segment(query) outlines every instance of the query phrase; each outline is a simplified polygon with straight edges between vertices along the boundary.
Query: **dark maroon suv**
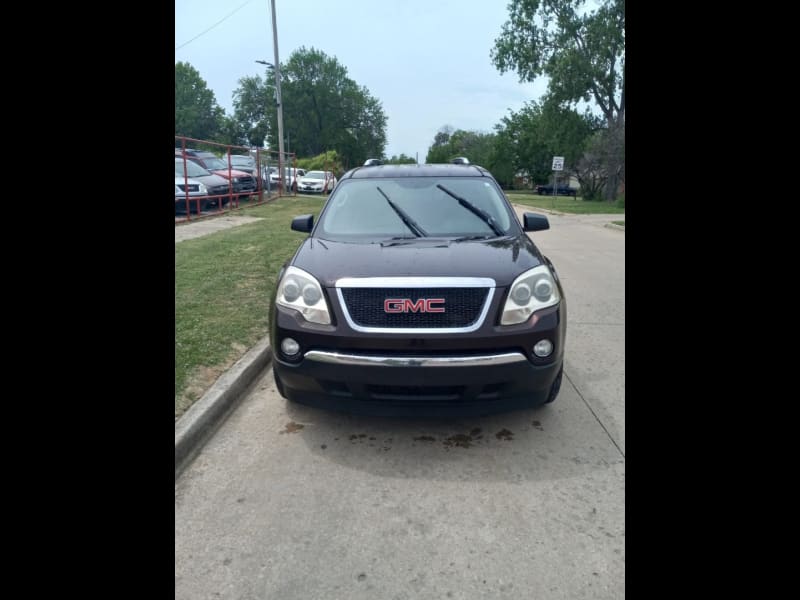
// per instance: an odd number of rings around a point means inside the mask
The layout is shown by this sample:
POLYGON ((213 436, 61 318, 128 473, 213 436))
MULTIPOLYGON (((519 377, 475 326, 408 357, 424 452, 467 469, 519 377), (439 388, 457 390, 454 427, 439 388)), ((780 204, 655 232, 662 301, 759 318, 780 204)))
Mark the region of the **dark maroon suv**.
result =
POLYGON ((311 233, 279 273, 270 309, 270 331, 275 381, 279 392, 290 401, 367 413, 424 415, 481 414, 553 402, 561 385, 567 310, 563 291, 554 267, 524 232, 549 229, 547 217, 526 212, 521 225, 499 185, 487 170, 470 164, 439 165, 387 165, 359 167, 345 174, 327 201, 315 225, 312 214, 294 218, 291 229, 311 233))

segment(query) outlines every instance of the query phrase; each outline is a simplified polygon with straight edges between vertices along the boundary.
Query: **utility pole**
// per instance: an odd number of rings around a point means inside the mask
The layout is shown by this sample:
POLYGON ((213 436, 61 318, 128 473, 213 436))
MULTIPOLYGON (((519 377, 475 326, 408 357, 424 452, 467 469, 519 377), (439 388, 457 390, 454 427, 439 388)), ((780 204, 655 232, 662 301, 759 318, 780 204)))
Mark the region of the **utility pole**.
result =
MULTIPOLYGON (((278 131, 279 152, 278 167, 281 180, 287 180, 284 165, 283 167, 284 153, 283 117, 282 106, 281 83, 280 65, 278 49, 278 39, 276 17, 275 0, 271 0, 271 7, 274 49, 274 69, 276 81, 277 109, 278 131)), ((287 181, 284 181, 285 186, 287 181)))

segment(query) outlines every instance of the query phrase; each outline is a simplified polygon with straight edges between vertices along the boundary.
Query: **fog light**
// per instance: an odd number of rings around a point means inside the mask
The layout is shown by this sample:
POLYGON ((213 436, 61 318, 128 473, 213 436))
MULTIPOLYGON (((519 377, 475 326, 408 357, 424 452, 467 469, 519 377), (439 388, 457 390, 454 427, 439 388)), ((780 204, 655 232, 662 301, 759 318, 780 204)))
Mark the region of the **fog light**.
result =
POLYGON ((549 340, 545 339, 536 343, 533 349, 533 353, 538 357, 544 358, 548 356, 552 353, 553 345, 549 340))
POLYGON ((300 347, 298 343, 294 339, 290 338, 285 338, 281 343, 281 349, 284 354, 288 356, 292 356, 296 355, 299 351, 300 347))

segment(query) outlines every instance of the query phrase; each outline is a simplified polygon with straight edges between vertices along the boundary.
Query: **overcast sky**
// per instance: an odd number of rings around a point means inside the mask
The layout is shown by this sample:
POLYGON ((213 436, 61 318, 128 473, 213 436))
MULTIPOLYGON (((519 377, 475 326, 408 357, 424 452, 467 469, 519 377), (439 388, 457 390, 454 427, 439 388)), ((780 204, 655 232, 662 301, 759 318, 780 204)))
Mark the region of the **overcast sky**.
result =
MULTIPOLYGON (((544 79, 533 84, 520 84, 515 73, 500 74, 491 63, 489 54, 508 16, 506 0, 276 0, 279 58, 284 64, 293 51, 303 46, 320 50, 347 68, 349 77, 379 100, 388 118, 386 156, 418 153, 422 163, 437 131, 443 126, 487 132, 510 110, 519 110, 526 101, 539 100, 547 85, 544 79)), ((241 77, 265 75, 265 67, 255 60, 274 62, 270 0, 175 0, 175 61, 187 62, 196 68, 228 115, 233 113, 232 95, 241 77)))

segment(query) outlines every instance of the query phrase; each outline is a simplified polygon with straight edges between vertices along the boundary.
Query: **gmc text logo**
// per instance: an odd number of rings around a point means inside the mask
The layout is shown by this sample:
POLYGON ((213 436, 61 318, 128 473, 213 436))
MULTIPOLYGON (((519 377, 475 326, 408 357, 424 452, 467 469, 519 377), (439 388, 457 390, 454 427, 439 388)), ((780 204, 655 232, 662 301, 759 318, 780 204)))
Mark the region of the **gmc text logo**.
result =
POLYGON ((395 299, 385 299, 384 304, 384 311, 387 313, 405 313, 409 312, 434 313, 444 313, 446 309, 442 306, 435 306, 445 304, 445 299, 441 298, 426 299, 420 298, 415 302, 408 298, 400 299, 395 299))

